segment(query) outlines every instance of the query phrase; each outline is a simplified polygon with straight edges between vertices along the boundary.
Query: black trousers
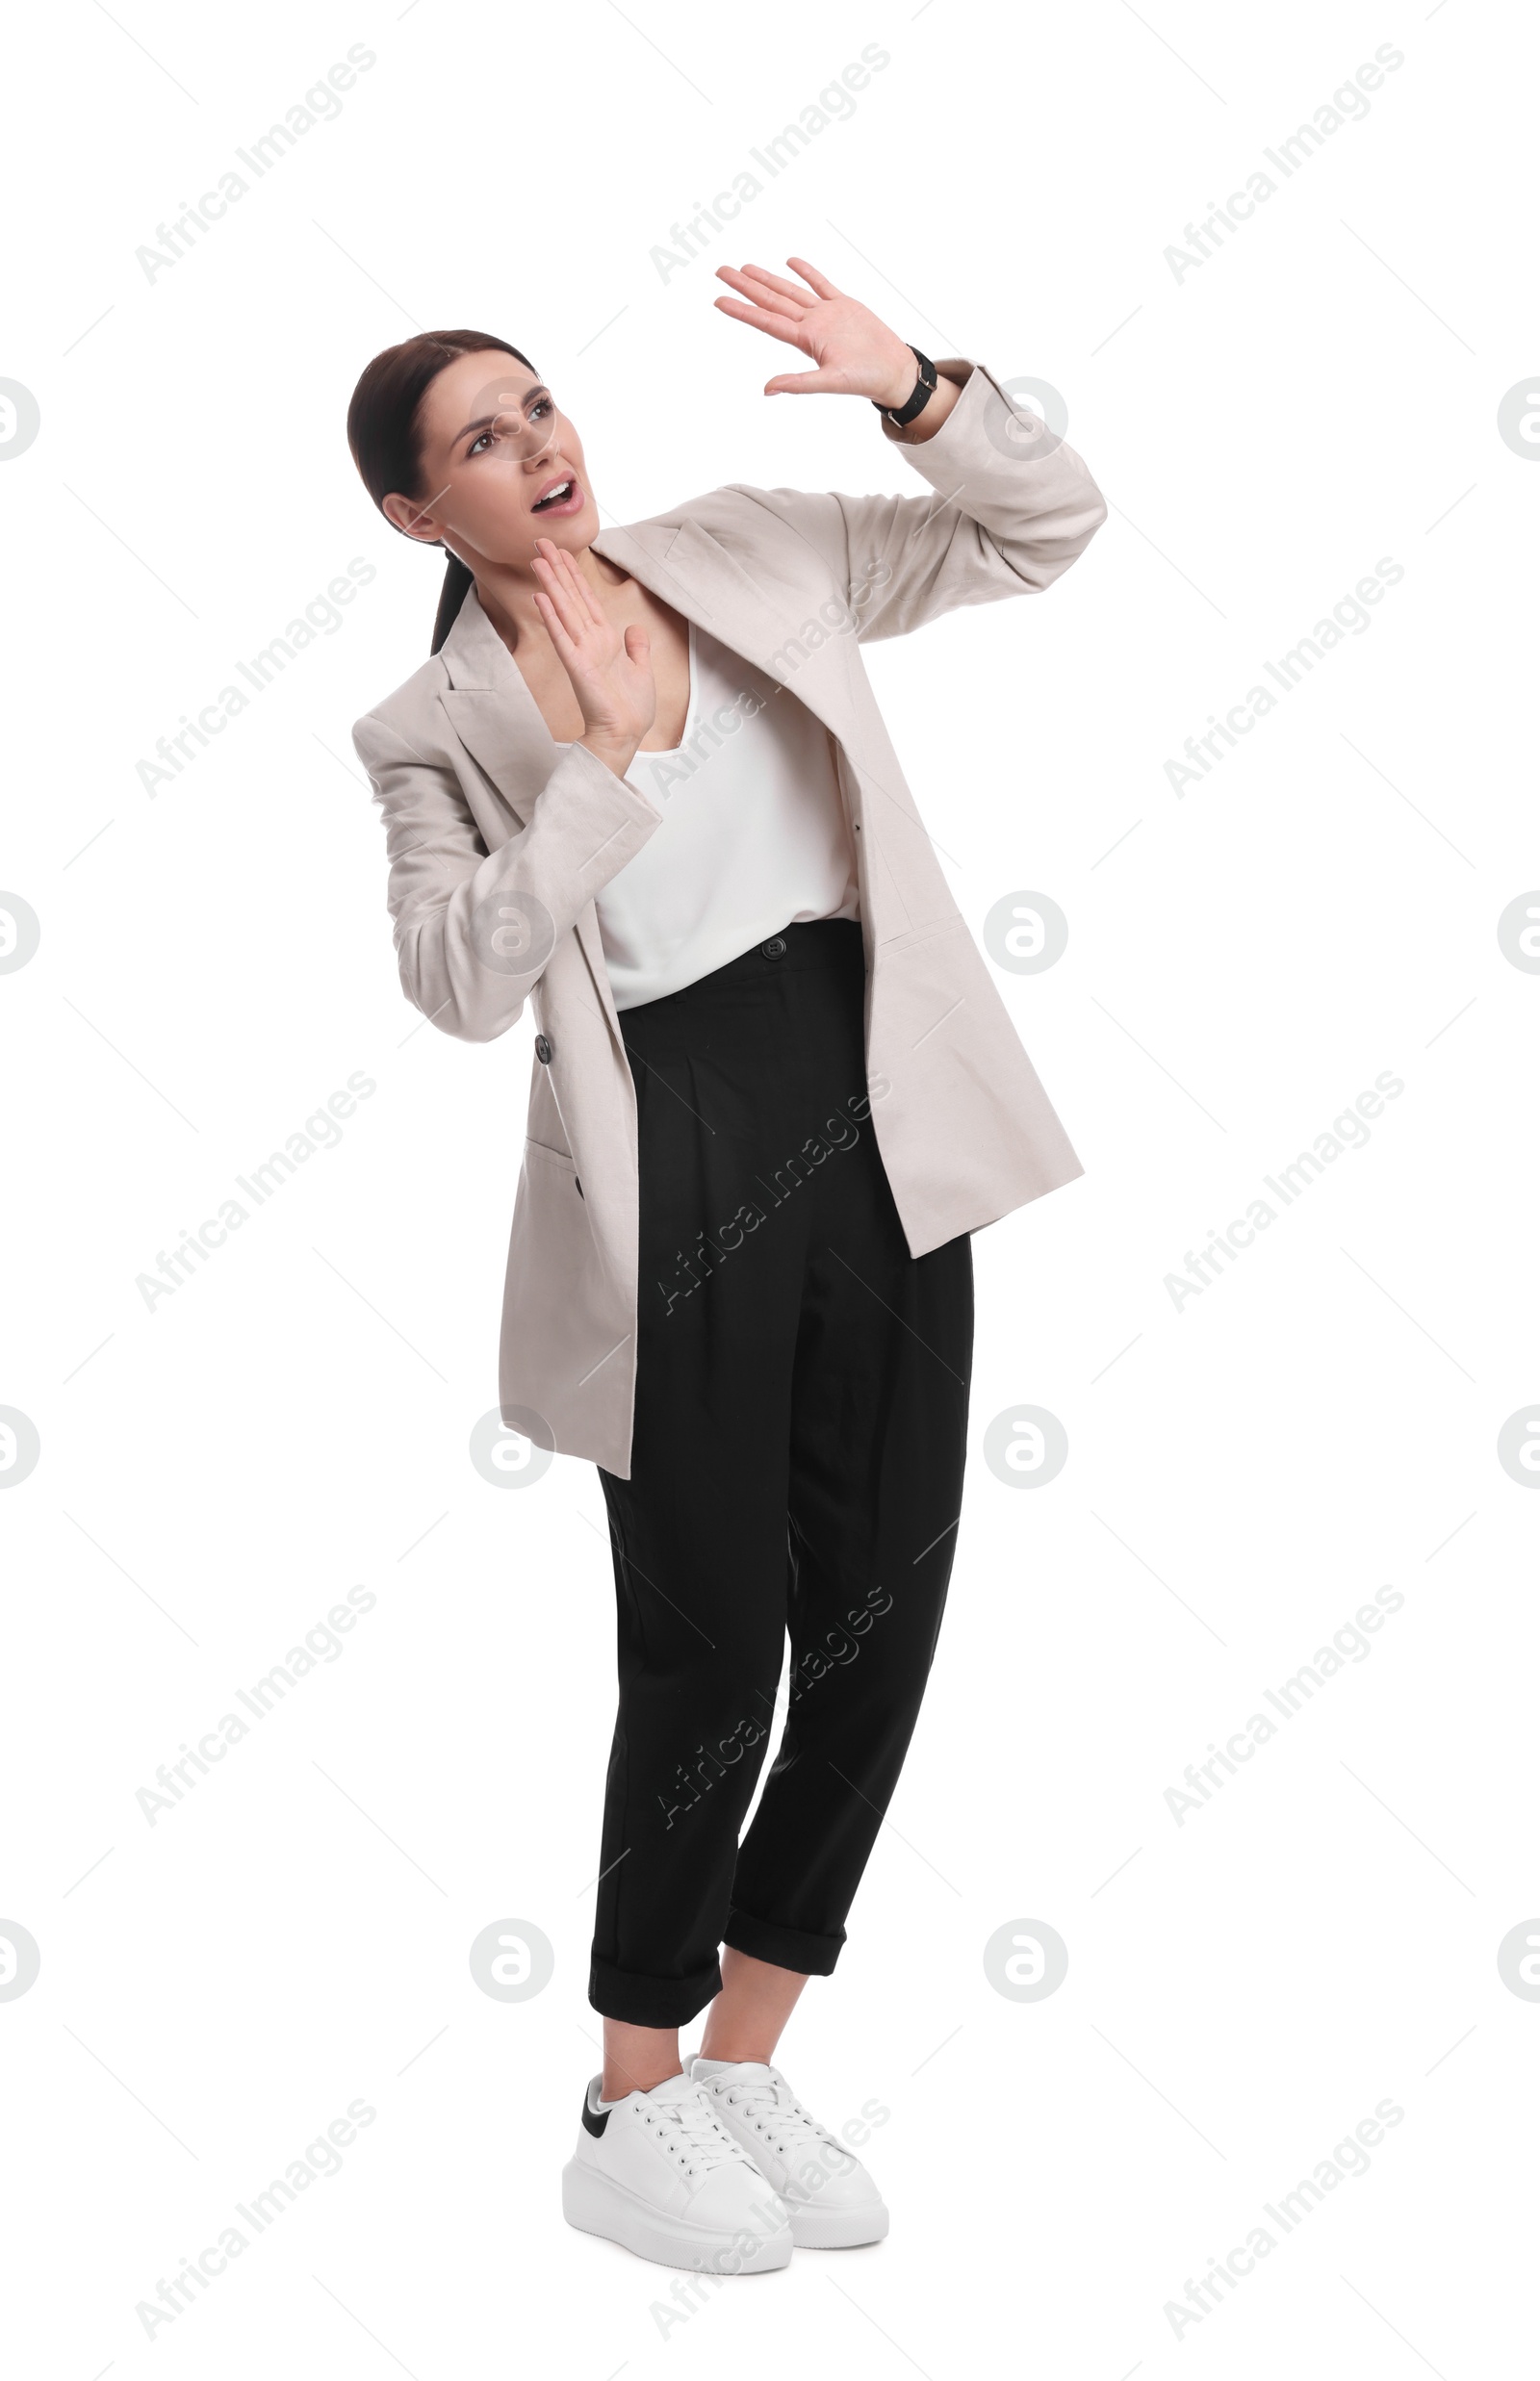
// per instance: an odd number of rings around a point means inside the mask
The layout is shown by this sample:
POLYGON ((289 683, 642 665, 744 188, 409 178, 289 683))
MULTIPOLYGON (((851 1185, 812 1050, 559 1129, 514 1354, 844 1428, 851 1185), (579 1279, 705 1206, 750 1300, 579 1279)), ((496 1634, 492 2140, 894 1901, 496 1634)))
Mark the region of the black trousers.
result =
POLYGON ((637 1382, 631 1478, 600 1472, 610 1523, 618 1606, 619 1707, 607 1778, 589 2001, 602 2014, 654 2027, 683 2025, 721 1988, 720 1944, 806 1974, 831 1973, 845 1937, 844 1921, 911 1741, 937 1642, 961 1509, 973 1333, 972 1246, 966 1234, 917 1260, 911 1258, 869 1119, 865 1085, 863 941, 859 923, 795 924, 679 993, 622 1012, 639 1118, 640 1245, 637 1382), (786 1724, 752 1827, 737 1840, 762 1765, 788 1634, 791 1665, 786 1724))

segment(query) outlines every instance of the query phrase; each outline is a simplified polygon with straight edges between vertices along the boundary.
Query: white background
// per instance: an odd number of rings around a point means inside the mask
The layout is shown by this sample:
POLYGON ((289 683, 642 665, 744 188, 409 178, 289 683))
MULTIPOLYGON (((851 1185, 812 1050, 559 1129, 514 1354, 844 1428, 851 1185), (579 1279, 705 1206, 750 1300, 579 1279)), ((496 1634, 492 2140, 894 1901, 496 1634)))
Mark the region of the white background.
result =
POLYGON ((1517 6, 849 7, 329 5, 253 12, 69 1, 13 25, 8 333, 0 371, 35 393, 41 431, 2 472, 12 684, 3 884, 39 916, 38 956, 3 980, 12 1202, 0 1397, 41 1434, 38 1468, 3 1497, 7 1866, 0 1913, 41 1946, 38 1982, 0 2008, 13 2358, 28 2375, 319 2375, 909 2373, 1492 2375, 1531 2332, 1536 2006, 1503 1984, 1497 1945, 1536 1912, 1533 1548, 1540 1499, 1498 1464, 1500 1426, 1537 1395, 1532 1210, 1537 978, 1502 956, 1496 920, 1540 880, 1531 752, 1535 471, 1498 435, 1500 400, 1531 372, 1533 27, 1517 6), (866 2153, 894 2212, 886 2244, 728 2285, 680 2321, 669 2273, 563 2226, 558 2185, 596 2053, 585 1965, 612 1690, 612 1586, 596 1473, 573 1458, 505 1494, 472 1469, 468 1434, 494 1403, 497 1319, 533 1028, 477 1047, 434 1033, 401 1000, 389 938, 382 833, 347 730, 425 656, 441 565, 385 528, 351 471, 343 416, 363 363, 414 328, 470 322, 526 347, 580 427, 605 517, 630 522, 721 482, 919 489, 860 402, 761 397, 789 354, 712 311, 714 265, 807 254, 922 347, 1052 383, 1112 515, 1062 584, 869 651, 877 693, 967 920, 1036 889, 1070 920, 1062 960, 999 984, 1087 1175, 981 1234, 973 1451, 950 1605, 925 1714, 833 1980, 811 1985, 783 2049, 800 2093, 836 2128, 869 2100, 889 2112, 866 2153), (378 1599, 344 1649, 151 1827, 135 1797, 357 1582, 378 1599), (135 1283, 359 1068, 378 1087, 341 1136, 153 1313, 135 1283), (357 556, 376 572, 341 622, 153 799, 137 766, 357 556), (650 251, 873 41, 890 63, 709 251, 663 279, 650 251), (135 252, 358 42, 375 57, 348 95, 179 262, 148 278, 135 252), (1404 1605, 1258 1756, 1178 1826, 1166 1793, 1387 1582, 1404 1605), (377 2112, 342 2160, 151 2342, 135 2312, 356 2098, 377 2112), (1219 1281, 1178 1308, 1164 1282, 1387 1069, 1405 1090, 1219 1281), (1178 797, 1165 768, 1386 556, 1405 576, 1241 746, 1178 797), (1164 252, 1387 42, 1404 62, 1209 260, 1176 277, 1164 252), (1059 1416, 1071 1451, 1054 1482, 1012 1490, 981 1459, 983 1429, 1015 1400, 1059 1416), (539 1927, 556 1951, 545 1991, 510 2007, 476 1988, 468 1947, 498 1919, 539 1927), (1069 1946, 1062 1987, 1025 2004, 988 1981, 986 1940, 1036 1919, 1069 1946), (1404 2115, 1290 2235, 1264 2215, 1385 2099, 1404 2115), (1276 2248, 1179 2338, 1165 2307, 1260 2223, 1276 2248))

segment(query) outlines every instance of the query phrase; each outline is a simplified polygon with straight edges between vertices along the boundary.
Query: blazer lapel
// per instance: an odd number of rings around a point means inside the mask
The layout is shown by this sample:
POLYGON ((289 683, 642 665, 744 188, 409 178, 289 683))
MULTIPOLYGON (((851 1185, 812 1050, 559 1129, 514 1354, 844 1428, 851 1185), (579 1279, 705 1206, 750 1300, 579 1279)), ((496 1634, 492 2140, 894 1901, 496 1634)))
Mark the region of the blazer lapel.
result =
POLYGON ((526 824, 537 795, 560 755, 516 662, 481 606, 474 586, 468 593, 440 654, 451 680, 440 696, 449 721, 521 825, 526 824))
POLYGON ((833 734, 848 744, 855 726, 840 637, 826 623, 797 622, 789 607, 777 608, 734 556, 691 516, 677 525, 649 523, 606 531, 593 541, 595 550, 616 563, 732 651, 796 694, 833 734))

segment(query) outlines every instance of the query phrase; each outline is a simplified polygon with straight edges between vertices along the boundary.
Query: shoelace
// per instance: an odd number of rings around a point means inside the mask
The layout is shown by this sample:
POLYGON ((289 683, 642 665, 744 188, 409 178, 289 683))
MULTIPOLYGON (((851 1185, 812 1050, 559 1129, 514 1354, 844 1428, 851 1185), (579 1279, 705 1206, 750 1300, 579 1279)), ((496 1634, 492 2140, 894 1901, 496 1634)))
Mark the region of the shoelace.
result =
POLYGON ((654 2103, 643 2120, 660 2128, 676 2128, 680 2139, 663 2143, 682 2160, 685 2171, 693 2175, 725 2163, 753 2163, 739 2143, 727 2132, 704 2093, 699 2090, 693 2095, 654 2103))
POLYGON ((746 2082, 726 2078, 704 2078, 708 2090, 719 2091, 729 2104, 741 2107, 758 2130, 765 2132, 778 2155, 793 2152, 814 2141, 833 2147, 844 2159, 851 2154, 802 2106, 782 2075, 776 2072, 769 2078, 746 2082))

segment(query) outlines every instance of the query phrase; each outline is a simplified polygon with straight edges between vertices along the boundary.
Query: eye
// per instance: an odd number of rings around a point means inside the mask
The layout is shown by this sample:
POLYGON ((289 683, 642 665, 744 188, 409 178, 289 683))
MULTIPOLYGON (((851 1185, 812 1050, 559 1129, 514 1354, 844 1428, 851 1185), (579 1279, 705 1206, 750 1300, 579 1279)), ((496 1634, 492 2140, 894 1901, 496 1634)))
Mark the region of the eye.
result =
POLYGON ((467 449, 467 460, 475 456, 482 448, 483 441, 490 440, 495 433, 488 431, 483 431, 470 445, 467 449))

